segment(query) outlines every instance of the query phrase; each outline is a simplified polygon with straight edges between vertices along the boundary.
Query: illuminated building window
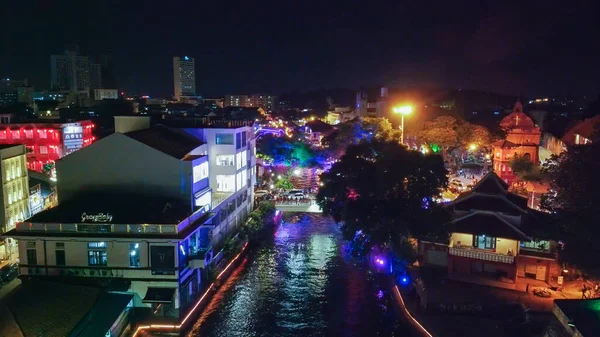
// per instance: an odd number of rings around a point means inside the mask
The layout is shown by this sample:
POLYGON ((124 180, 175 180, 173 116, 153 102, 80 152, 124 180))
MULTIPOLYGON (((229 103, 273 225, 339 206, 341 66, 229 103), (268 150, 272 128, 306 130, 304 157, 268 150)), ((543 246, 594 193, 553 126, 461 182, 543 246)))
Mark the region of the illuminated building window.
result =
POLYGON ((40 146, 39 149, 39 153, 42 154, 48 154, 48 150, 47 146, 40 146))
POLYGON ((217 184, 217 191, 222 192, 235 192, 235 176, 233 175, 218 175, 216 176, 217 184))
POLYGON ((30 139, 34 138, 33 137, 33 130, 24 130, 25 136, 25 138, 30 139))
POLYGON ((93 266, 107 266, 107 261, 106 242, 88 242, 88 265, 93 266))
POLYGON ((236 169, 240 169, 243 165, 242 164, 242 157, 241 152, 236 154, 236 169))
POLYGON ((7 139, 7 135, 6 131, 0 131, 0 139, 7 139))
POLYGON ((133 243, 129 245, 129 266, 132 267, 141 267, 140 258, 139 250, 140 252, 140 247, 139 243, 133 243))
POLYGON ((20 139, 20 131, 18 130, 13 130, 12 129, 11 134, 12 139, 20 139))
POLYGON ((243 182, 242 183, 242 178, 241 171, 239 174, 238 172, 236 176, 237 186, 236 184, 237 188, 237 192, 238 191, 244 186, 242 186, 243 182))
POLYGON ((223 133, 217 133, 215 136, 215 143, 218 145, 233 145, 233 134, 223 133))
POLYGON ((216 165, 219 166, 234 166, 234 155, 217 155, 216 158, 216 165))

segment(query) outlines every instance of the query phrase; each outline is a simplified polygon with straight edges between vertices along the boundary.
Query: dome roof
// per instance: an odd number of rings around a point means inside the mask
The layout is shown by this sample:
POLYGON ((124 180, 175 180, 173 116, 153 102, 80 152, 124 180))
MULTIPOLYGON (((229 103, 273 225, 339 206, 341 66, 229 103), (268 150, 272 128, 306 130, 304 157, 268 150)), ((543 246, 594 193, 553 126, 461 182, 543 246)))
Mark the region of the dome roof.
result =
POLYGON ((513 112, 502 119, 500 123, 502 127, 509 128, 531 128, 535 127, 533 120, 523 112, 523 107, 521 103, 517 101, 514 107, 513 112))

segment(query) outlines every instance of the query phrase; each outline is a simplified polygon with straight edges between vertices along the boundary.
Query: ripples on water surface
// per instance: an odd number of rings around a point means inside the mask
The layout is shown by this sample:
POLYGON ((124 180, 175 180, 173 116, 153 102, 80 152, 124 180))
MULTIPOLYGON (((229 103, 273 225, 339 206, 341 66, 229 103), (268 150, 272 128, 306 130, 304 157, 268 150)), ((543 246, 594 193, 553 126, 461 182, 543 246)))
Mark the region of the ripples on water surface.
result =
POLYGON ((279 228, 273 241, 250 253, 213 298, 187 336, 226 337, 271 336, 275 337, 298 336, 410 336, 408 328, 402 324, 392 307, 387 294, 380 299, 377 295, 379 289, 375 280, 343 253, 345 249, 337 226, 328 218, 315 214, 301 214, 279 228))

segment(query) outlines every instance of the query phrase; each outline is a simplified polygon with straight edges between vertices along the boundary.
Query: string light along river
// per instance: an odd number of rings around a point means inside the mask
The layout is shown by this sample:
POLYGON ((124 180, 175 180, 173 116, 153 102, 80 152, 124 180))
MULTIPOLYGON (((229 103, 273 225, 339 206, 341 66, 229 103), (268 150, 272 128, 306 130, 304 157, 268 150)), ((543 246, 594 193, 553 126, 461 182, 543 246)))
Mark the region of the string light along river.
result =
POLYGON ((393 294, 387 294, 374 276, 350 257, 338 227, 331 219, 318 214, 299 214, 284 223, 275 234, 274 239, 249 253, 234 271, 226 282, 213 297, 201 315, 187 333, 189 337, 235 337, 337 336, 414 336, 410 326, 402 320, 392 304, 393 294))

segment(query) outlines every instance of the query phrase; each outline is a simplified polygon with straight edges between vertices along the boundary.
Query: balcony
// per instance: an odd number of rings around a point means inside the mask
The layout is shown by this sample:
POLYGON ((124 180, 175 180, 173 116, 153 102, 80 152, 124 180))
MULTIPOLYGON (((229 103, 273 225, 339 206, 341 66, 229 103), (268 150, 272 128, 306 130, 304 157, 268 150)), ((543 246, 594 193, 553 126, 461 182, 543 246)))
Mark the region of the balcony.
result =
POLYGON ((498 254, 482 250, 475 249, 450 247, 449 252, 450 255, 469 258, 487 261, 504 263, 509 264, 513 264, 515 260, 514 256, 498 254))
POLYGON ((211 246, 206 248, 200 248, 195 251, 191 252, 188 258, 188 266, 192 269, 200 268, 204 268, 209 265, 212 260, 213 254, 213 250, 211 246))

